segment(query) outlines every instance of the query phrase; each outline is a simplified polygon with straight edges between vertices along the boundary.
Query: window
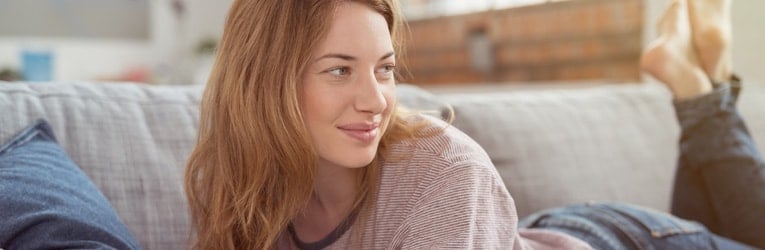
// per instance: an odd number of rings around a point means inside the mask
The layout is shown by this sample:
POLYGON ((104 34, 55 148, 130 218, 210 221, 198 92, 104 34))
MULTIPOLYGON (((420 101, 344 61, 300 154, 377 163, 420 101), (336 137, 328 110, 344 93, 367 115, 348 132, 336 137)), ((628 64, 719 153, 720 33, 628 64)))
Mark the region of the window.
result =
POLYGON ((416 20, 440 16, 455 15, 463 14, 467 13, 484 11, 492 9, 498 9, 549 2, 564 0, 401 0, 404 13, 408 20, 416 20))

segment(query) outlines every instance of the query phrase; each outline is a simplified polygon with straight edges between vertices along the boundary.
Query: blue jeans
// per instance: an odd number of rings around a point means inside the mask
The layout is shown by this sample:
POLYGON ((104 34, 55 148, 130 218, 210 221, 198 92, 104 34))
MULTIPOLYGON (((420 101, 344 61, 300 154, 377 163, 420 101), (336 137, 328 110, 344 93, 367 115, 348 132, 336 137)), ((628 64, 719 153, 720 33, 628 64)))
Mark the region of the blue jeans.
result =
POLYGON ((134 240, 131 234, 107 199, 58 144, 51 128, 47 122, 39 121, 21 132, 8 143, 0 145, 0 249, 140 249, 138 242, 134 240))
POLYGON ((595 249, 742 249, 765 248, 765 163, 735 106, 741 87, 736 78, 731 84, 721 86, 711 93, 700 97, 675 103, 676 111, 682 130, 680 141, 680 154, 673 193, 672 208, 673 215, 636 206, 614 203, 581 204, 539 212, 523 219, 520 227, 546 229, 565 233, 586 241, 595 249))

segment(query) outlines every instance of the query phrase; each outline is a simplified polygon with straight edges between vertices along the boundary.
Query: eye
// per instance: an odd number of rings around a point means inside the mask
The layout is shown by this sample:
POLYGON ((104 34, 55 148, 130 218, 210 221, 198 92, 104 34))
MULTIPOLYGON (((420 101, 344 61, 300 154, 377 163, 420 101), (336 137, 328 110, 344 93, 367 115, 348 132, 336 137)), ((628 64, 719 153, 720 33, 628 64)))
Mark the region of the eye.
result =
POLYGON ((395 71, 396 67, 395 65, 391 64, 387 64, 385 65, 384 65, 379 68, 378 69, 376 73, 380 74, 384 74, 386 75, 391 74, 395 71))
POLYGON ((345 76, 349 74, 350 73, 350 69, 347 67, 338 67, 327 70, 326 72, 334 76, 345 76))

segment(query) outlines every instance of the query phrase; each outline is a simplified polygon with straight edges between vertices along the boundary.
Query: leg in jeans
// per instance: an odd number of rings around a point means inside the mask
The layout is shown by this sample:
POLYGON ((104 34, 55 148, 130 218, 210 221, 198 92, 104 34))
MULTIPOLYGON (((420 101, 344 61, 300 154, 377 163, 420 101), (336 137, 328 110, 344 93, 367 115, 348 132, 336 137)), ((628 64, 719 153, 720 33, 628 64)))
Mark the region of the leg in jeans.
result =
POLYGON ((673 210, 678 216, 699 222, 684 220, 665 213, 631 205, 614 203, 594 203, 569 206, 536 213, 520 221, 519 227, 551 230, 561 232, 583 240, 596 249, 752 249, 742 243, 761 248, 765 248, 761 243, 764 214, 762 208, 765 195, 765 178, 762 161, 740 117, 735 111, 735 98, 739 89, 736 83, 718 88, 711 93, 677 102, 676 107, 684 131, 681 141, 682 153, 674 195, 673 210), (714 231, 709 231, 705 225, 714 231))
POLYGON ((713 232, 756 247, 765 248, 765 163, 735 106, 740 84, 734 80, 730 85, 724 85, 712 93, 697 99, 676 102, 678 116, 682 128, 681 145, 681 153, 673 197, 672 212, 677 216, 702 222, 713 232))
MULTIPOLYGON (((641 67, 671 89, 676 99, 677 114, 683 129, 681 141, 681 157, 676 180, 673 209, 678 215, 703 222, 715 231, 744 243, 764 248, 765 224, 765 173, 763 161, 734 106, 739 88, 737 81, 713 90, 711 80, 731 79, 729 55, 725 41, 729 41, 729 16, 729 0, 686 0, 674 0, 659 22, 659 38, 648 47, 641 60, 641 67)), ((748 249, 749 247, 709 232, 703 225, 647 209, 623 204, 585 204, 556 209, 535 214, 521 221, 520 227, 541 228, 562 232, 584 240, 597 249, 748 249)))
POLYGON ((748 250, 753 248, 729 239, 718 236, 710 232, 700 223, 681 219, 666 213, 632 205, 616 203, 589 203, 553 209, 533 214, 525 218, 519 222, 519 228, 541 229, 559 232, 578 238, 588 243, 593 249, 718 249, 733 250, 744 249, 748 250))
POLYGON ((714 91, 710 80, 720 82, 732 79, 729 41, 731 40, 730 25, 730 0, 675 0, 659 23, 659 38, 649 46, 641 61, 644 70, 668 86, 676 97, 677 114, 683 131, 680 143, 681 150, 673 198, 673 212, 678 216, 702 222, 714 232, 765 249, 765 176, 763 159, 735 107, 735 103, 740 86, 737 80, 714 91))
MULTIPOLYGON (((708 20, 691 20, 687 0, 674 0, 659 22, 660 37, 648 47, 640 63, 644 70, 668 86, 677 100, 677 112, 683 128, 681 143, 682 158, 678 170, 673 209, 681 215, 703 222, 716 231, 734 238, 743 243, 765 248, 756 237, 765 235, 763 228, 765 188, 761 158, 734 106, 738 87, 736 83, 713 89, 710 79, 729 79, 731 76, 722 76, 730 67, 724 59, 727 55, 725 44, 697 42, 706 37, 691 31, 692 27, 702 27, 706 30, 718 28, 728 22, 724 22, 725 15, 714 15, 708 20), (700 60, 698 54, 705 54, 700 60)), ((749 249, 750 247, 713 233, 700 223, 681 219, 665 213, 624 204, 586 204, 565 207, 537 213, 522 220, 518 226, 528 228, 540 228, 561 232, 582 239, 597 249, 749 249)), ((727 11, 727 8, 714 8, 726 4, 726 0, 690 0, 696 16, 716 11, 727 11)), ((705 34, 725 35, 725 32, 701 32, 705 34)))

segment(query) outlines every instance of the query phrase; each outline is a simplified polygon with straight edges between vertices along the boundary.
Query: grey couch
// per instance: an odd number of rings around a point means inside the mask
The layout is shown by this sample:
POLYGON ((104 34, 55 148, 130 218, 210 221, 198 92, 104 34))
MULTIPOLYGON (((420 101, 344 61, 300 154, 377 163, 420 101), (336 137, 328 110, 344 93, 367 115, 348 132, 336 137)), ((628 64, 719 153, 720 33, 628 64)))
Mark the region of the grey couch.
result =
MULTIPOLYGON (((625 201, 667 211, 670 198, 679 131, 668 91, 655 83, 596 86, 567 90, 493 90, 489 93, 453 93, 436 94, 408 85, 399 86, 399 98, 404 105, 417 109, 435 111, 435 115, 446 114, 445 104, 452 106, 457 116, 452 124, 467 133, 486 149, 515 199, 521 217, 538 210, 571 203, 593 201, 625 201)), ((198 109, 202 86, 153 86, 119 83, 0 83, 0 142, 4 142, 24 127, 41 117, 48 120, 63 147, 106 196, 142 246, 148 249, 184 249, 189 235, 189 220, 185 202, 182 179, 185 160, 193 147, 199 118, 198 109)), ((741 108, 760 144, 765 143, 765 111, 759 109, 765 97, 765 87, 749 83, 745 90, 741 108)))

